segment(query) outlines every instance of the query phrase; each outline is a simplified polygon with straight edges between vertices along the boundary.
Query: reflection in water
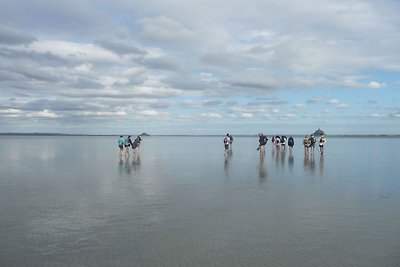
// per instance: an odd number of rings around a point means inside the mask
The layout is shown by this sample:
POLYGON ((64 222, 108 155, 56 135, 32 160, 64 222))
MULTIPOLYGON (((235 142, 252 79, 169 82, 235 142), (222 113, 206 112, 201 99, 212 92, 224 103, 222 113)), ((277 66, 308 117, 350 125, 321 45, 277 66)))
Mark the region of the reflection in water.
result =
POLYGON ((225 174, 228 178, 230 174, 231 164, 232 153, 227 153, 229 154, 225 154, 224 163, 224 168, 225 174))
POLYGON ((304 157, 304 169, 310 171, 314 176, 315 172, 315 158, 314 153, 311 153, 305 152, 304 157))
POLYGON ((121 175, 123 174, 123 170, 124 166, 123 165, 124 163, 122 155, 119 156, 118 166, 119 174, 121 175))
POLYGON ((320 175, 323 176, 324 168, 324 155, 322 154, 321 153, 320 158, 319 165, 320 175))
MULTIPOLYGON (((277 146, 276 149, 272 149, 272 157, 275 161, 275 165, 277 169, 277 170, 282 171, 285 169, 286 159, 286 150, 283 146, 279 145, 281 146, 277 146)), ((292 157, 293 159, 293 156, 292 157)))
POLYGON ((133 262, 138 266, 203 266, 207 265, 236 266, 263 266, 267 262, 275 266, 399 266, 399 232, 400 214, 393 211, 398 210, 399 167, 400 155, 400 138, 338 138, 332 141, 331 149, 322 158, 318 152, 314 155, 303 155, 303 146, 292 151, 296 161, 290 174, 290 155, 288 149, 285 169, 281 168, 281 153, 275 149, 274 159, 269 150, 263 159, 255 150, 253 137, 238 138, 235 158, 226 158, 230 178, 226 178, 222 166, 225 159, 216 143, 220 140, 213 137, 153 137, 142 154, 134 156, 132 151, 128 162, 132 165, 131 174, 125 174, 125 157, 119 158, 115 150, 115 137, 30 137, 22 143, 19 137, 0 137, 0 182, 1 224, 0 255, 2 266, 72 266, 81 265, 100 266, 131 266, 133 262), (49 141, 57 153, 54 158, 41 158, 40 151, 49 141), (370 146, 374 149, 375 155, 357 152, 370 146), (203 145, 201 151, 192 148, 194 143, 203 145), (319 171, 324 172, 324 181, 318 181, 319 171), (309 172, 314 163, 315 177, 309 172))
POLYGON ((126 156, 128 157, 125 157, 125 163, 124 161, 125 168, 125 172, 129 174, 131 174, 132 166, 130 163, 129 158, 130 160, 130 156, 126 156))
POLYGON ((280 153, 281 164, 281 168, 284 169, 285 163, 285 159, 286 151, 284 146, 281 146, 280 153))
POLYGON ((120 156, 119 158, 118 167, 120 175, 124 173, 131 174, 133 169, 135 171, 139 170, 140 166, 140 151, 136 149, 132 155, 132 161, 130 155, 126 156, 120 156))
POLYGON ((288 162, 290 170, 294 169, 293 168, 294 162, 294 157, 291 149, 289 154, 288 161, 288 162))
POLYGON ((319 162, 317 163, 315 161, 315 153, 309 152, 311 153, 307 153, 307 151, 304 155, 304 169, 311 172, 312 175, 314 175, 317 167, 316 164, 320 164, 319 165, 319 175, 322 176, 324 172, 324 155, 320 155, 319 162))
POLYGON ((265 163, 265 149, 262 154, 260 151, 259 171, 259 178, 260 182, 265 182, 267 178, 267 173, 265 163))
POLYGON ((141 161, 140 155, 140 151, 137 147, 137 150, 134 152, 132 162, 132 166, 135 171, 139 170, 141 161))

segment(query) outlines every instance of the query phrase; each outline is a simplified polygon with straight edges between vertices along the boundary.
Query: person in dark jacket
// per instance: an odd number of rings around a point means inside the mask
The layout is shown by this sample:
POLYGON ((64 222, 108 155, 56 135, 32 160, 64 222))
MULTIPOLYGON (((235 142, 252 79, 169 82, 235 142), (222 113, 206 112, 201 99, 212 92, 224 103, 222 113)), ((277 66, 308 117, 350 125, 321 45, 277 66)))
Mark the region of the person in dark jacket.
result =
POLYGON ((292 136, 290 136, 288 140, 288 144, 290 152, 292 152, 294 145, 294 140, 292 136))
POLYGON ((265 146, 267 143, 268 139, 263 133, 259 133, 259 145, 257 149, 258 150, 260 150, 260 152, 265 151, 265 146))

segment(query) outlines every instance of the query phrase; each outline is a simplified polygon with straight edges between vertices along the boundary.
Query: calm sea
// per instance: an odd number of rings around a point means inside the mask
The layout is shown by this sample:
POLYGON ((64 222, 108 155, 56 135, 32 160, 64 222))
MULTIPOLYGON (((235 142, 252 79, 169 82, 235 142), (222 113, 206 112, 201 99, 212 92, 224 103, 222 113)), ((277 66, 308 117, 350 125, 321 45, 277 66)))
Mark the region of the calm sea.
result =
POLYGON ((0 266, 297 266, 371 266, 400 267, 400 138, 328 138, 324 155, 304 153, 300 138, 295 139, 295 148, 293 152, 272 149, 270 140, 267 145, 265 157, 260 159, 257 137, 235 137, 231 156, 224 156, 223 137, 144 137, 140 152, 127 158, 118 156, 117 137, 63 137, 1 136, 0 141, 0 266))

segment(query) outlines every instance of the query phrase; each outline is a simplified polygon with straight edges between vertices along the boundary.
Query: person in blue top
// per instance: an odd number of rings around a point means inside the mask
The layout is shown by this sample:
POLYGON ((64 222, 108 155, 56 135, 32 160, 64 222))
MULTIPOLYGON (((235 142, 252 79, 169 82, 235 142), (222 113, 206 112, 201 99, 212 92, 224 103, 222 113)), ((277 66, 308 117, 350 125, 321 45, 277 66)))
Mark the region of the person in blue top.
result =
POLYGON ((118 140, 118 144, 120 151, 120 156, 122 156, 124 145, 125 141, 122 135, 121 135, 118 140))

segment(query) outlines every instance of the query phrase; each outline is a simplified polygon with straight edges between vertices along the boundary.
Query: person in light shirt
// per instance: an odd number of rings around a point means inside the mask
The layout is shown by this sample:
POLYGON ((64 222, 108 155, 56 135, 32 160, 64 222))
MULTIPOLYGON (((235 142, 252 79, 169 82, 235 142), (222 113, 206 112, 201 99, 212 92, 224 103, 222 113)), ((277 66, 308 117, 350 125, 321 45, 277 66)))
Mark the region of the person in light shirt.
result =
POLYGON ((326 139, 324 135, 321 135, 319 141, 319 150, 322 155, 324 152, 324 146, 326 143, 326 139))

